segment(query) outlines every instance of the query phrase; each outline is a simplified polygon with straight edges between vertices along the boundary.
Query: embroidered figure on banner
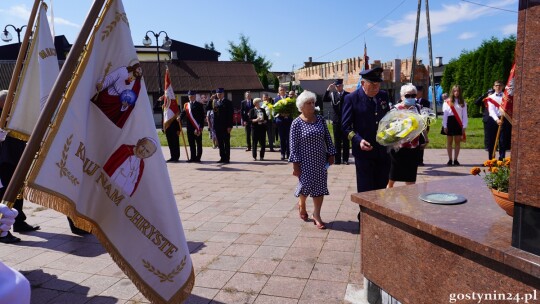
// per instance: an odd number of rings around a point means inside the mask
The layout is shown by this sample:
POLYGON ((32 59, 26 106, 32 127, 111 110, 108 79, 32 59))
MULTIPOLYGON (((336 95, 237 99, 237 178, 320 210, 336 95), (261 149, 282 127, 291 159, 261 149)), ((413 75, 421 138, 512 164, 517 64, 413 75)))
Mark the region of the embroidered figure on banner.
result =
POLYGON ((138 61, 135 59, 130 62, 129 66, 123 66, 116 69, 110 73, 107 73, 111 65, 109 64, 105 71, 106 76, 102 80, 96 84, 97 93, 90 99, 117 127, 122 128, 129 117, 137 101, 141 86, 142 73, 142 69, 138 61))
POLYGON ((122 144, 109 158, 103 167, 103 169, 109 176, 111 182, 115 184, 131 197, 134 194, 141 179, 144 169, 144 159, 151 157, 157 150, 158 144, 154 138, 148 137, 140 138, 136 145, 130 145, 122 144))

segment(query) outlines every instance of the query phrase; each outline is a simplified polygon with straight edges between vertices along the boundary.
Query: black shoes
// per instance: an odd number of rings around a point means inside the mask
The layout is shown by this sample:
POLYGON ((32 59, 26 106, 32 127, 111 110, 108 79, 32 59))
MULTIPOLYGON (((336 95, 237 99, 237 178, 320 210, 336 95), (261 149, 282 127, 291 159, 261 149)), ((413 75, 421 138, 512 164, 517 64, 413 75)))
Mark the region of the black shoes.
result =
POLYGON ((22 233, 29 232, 33 231, 40 230, 40 226, 32 226, 26 223, 27 222, 23 222, 21 223, 15 223, 13 226, 13 231, 15 232, 22 233))
POLYGON ((170 159, 165 162, 167 163, 178 163, 179 161, 180 160, 176 160, 170 159))
POLYGON ((453 165, 456 166, 460 166, 460 163, 456 160, 454 160, 453 165))
POLYGON ((246 152, 251 151, 251 148, 248 148, 245 150, 246 152))
POLYGON ((12 235, 9 231, 8 231, 7 235, 3 237, 0 237, 0 243, 9 244, 17 243, 21 241, 21 239, 12 235))
POLYGON ((69 227, 71 228, 71 232, 74 234, 79 235, 81 236, 90 234, 90 232, 88 232, 82 229, 78 228, 74 226, 73 227, 69 227))
POLYGON ((348 161, 344 161, 343 164, 345 165, 349 165, 349 162, 348 161))
POLYGON ((450 160, 447 162, 447 166, 452 166, 453 165, 452 160, 450 160))

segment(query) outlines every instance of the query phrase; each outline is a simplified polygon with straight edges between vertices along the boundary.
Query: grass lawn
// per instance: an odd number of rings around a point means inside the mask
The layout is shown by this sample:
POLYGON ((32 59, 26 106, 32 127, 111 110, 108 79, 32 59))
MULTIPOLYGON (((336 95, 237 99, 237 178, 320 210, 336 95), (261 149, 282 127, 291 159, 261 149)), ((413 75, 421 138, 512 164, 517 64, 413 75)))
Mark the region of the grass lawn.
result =
MULTIPOLYGON (((462 144, 461 148, 468 149, 484 149, 484 144, 483 127, 482 118, 469 118, 469 121, 467 131, 467 142, 462 144)), ((442 116, 439 116, 437 120, 434 121, 430 127, 429 139, 430 141, 428 148, 441 149, 446 147, 446 136, 440 134, 442 122, 442 116)), ((245 132, 243 127, 233 127, 231 134, 231 147, 246 147, 245 136, 245 132)), ((203 132, 203 147, 211 147, 212 143, 209 137, 206 127, 203 132)), ((162 146, 167 146, 167 142, 164 134, 159 129, 158 134, 162 146)), ((187 135, 184 127, 184 134, 187 145, 187 135)), ((332 125, 330 122, 329 125, 330 132, 332 135, 332 125)), ((182 137, 179 141, 183 147, 182 137)))

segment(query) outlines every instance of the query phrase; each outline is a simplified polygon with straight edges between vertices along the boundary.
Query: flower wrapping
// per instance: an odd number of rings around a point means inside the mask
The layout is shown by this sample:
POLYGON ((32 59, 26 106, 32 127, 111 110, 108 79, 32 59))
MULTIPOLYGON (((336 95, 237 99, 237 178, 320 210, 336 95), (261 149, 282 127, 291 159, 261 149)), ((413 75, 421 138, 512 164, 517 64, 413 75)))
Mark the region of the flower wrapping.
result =
POLYGON ((412 141, 422 133, 428 126, 431 120, 430 118, 433 114, 431 110, 422 109, 421 115, 413 111, 403 110, 393 110, 387 113, 381 120, 378 127, 376 139, 379 144, 397 150, 401 144, 412 141))
POLYGON ((262 108, 264 109, 266 113, 270 120, 272 120, 274 118, 273 109, 273 104, 270 103, 265 101, 261 107, 262 108))
POLYGON ((296 98, 291 98, 287 97, 289 98, 281 99, 278 101, 273 105, 273 109, 274 115, 278 114, 291 117, 292 119, 296 118, 299 114, 296 104, 296 98))

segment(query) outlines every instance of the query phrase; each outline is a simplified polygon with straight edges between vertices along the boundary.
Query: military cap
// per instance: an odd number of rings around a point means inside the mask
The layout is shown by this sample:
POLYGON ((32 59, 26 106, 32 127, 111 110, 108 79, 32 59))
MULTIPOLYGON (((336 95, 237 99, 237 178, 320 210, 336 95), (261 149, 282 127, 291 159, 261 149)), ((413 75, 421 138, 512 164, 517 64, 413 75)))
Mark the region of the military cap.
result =
POLYGON ((337 79, 332 83, 335 85, 342 85, 343 83, 343 79, 337 79))
POLYGON ((373 82, 381 82, 383 81, 382 76, 383 69, 379 67, 378 67, 360 72, 360 76, 361 75, 363 79, 373 82))
POLYGON ((189 90, 187 93, 187 95, 192 96, 197 94, 196 91, 192 90, 189 90))
POLYGON ((217 88, 216 91, 216 93, 224 93, 224 88, 217 88))

